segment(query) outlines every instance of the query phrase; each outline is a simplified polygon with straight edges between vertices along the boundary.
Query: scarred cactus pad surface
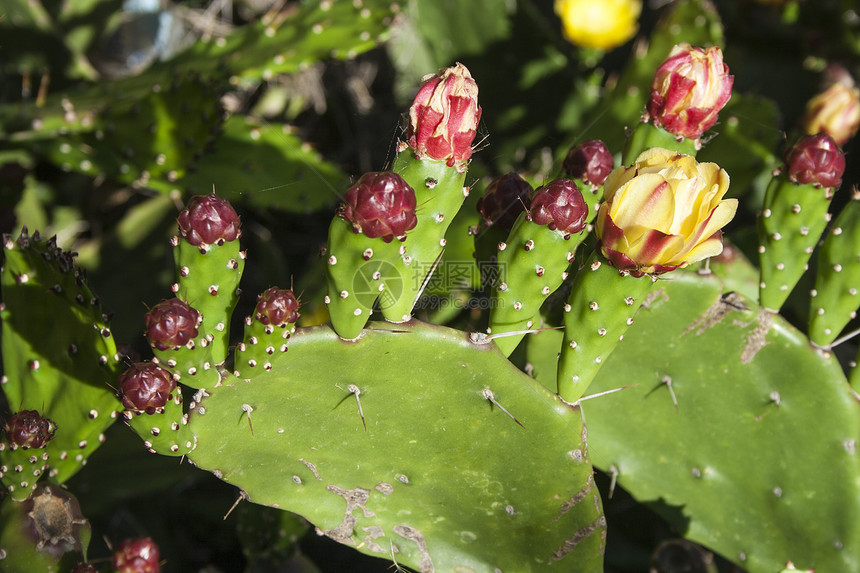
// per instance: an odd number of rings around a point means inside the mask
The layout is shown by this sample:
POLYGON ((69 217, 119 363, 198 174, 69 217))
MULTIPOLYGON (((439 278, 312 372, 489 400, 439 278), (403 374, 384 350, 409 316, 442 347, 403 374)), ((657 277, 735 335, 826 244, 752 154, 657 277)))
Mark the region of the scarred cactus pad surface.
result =
POLYGON ((321 533, 369 554, 392 559, 421 571, 542 571, 560 567, 567 571, 601 571, 605 524, 600 498, 594 484, 579 411, 570 407, 512 366, 492 344, 476 344, 463 332, 413 322, 395 325, 374 322, 357 342, 344 342, 328 326, 299 330, 290 340, 290 350, 271 372, 260 372, 250 381, 234 377, 211 389, 191 411, 189 425, 198 445, 187 458, 243 489, 251 501, 297 512, 309 519, 321 533))

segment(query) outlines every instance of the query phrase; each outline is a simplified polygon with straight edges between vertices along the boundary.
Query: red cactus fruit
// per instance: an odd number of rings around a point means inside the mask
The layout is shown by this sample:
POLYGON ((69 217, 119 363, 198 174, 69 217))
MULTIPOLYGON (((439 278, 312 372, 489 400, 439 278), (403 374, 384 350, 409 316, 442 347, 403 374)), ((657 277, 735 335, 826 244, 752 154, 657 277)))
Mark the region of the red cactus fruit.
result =
POLYGON ((44 418, 35 410, 24 410, 10 416, 6 421, 5 428, 7 439, 13 447, 19 447, 23 449, 38 448, 44 448, 53 437, 56 430, 56 424, 48 418, 44 418))
POLYGON ((371 172, 365 174, 347 190, 340 215, 352 224, 355 233, 363 233, 370 238, 380 238, 389 243, 395 237, 404 240, 406 233, 417 225, 417 218, 415 214, 416 202, 415 192, 400 175, 390 172, 371 172))
POLYGON ((181 236, 193 245, 198 246, 202 244, 221 244, 235 240, 241 236, 240 218, 227 200, 218 197, 214 193, 207 195, 194 196, 188 202, 185 208, 179 215, 177 219, 181 236))
POLYGON ((300 304, 292 291, 288 289, 281 289, 277 287, 271 287, 259 296, 255 310, 255 318, 264 325, 282 326, 288 323, 295 323, 301 315, 297 312, 300 304))
POLYGON ((614 160, 606 145, 601 140, 588 140, 571 148, 563 162, 563 168, 569 178, 580 179, 590 185, 601 186, 614 167, 614 160))
POLYGON ((536 189, 531 202, 530 214, 534 222, 562 232, 566 237, 582 231, 587 224, 588 208, 578 188, 572 180, 564 179, 558 179, 536 189))
POLYGON ((511 229, 514 223, 521 212, 528 210, 531 201, 530 196, 533 191, 532 186, 516 173, 508 173, 492 181, 485 191, 484 195, 479 199, 477 207, 482 216, 486 226, 496 226, 507 230, 511 229))
POLYGON ((182 346, 197 336, 198 332, 197 328, 200 318, 198 311, 180 299, 174 298, 157 303, 145 316, 146 334, 152 347, 161 351, 182 346))
POLYGON ((838 188, 841 184, 841 179, 846 166, 845 156, 836 143, 830 136, 824 133, 813 135, 804 136, 785 153, 785 160, 791 181, 802 184, 813 184, 817 186, 829 188, 838 188))
POLYGON ((151 415, 166 405, 176 387, 176 383, 169 371, 151 362, 134 363, 124 372, 120 376, 118 380, 118 396, 127 409, 144 412, 151 415))
POLYGON ((152 538, 144 537, 145 538, 125 539, 114 552, 111 561, 113 570, 119 573, 160 573, 160 550, 152 538))

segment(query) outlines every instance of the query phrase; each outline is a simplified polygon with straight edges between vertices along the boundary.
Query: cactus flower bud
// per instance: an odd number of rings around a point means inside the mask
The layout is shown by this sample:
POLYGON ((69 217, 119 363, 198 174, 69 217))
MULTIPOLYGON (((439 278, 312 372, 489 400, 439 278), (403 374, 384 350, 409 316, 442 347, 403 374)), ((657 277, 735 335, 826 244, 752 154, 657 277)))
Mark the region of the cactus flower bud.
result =
POLYGON ((160 573, 160 550, 152 538, 146 537, 145 538, 129 539, 124 540, 114 552, 111 561, 113 569, 116 573, 160 573))
POLYGON ((392 172, 373 172, 365 174, 346 191, 345 202, 341 210, 341 216, 352 224, 354 233, 362 233, 371 238, 380 238, 389 243, 395 237, 404 240, 407 232, 416 226, 417 218, 415 214, 416 202, 415 192, 400 175, 392 172))
POLYGON ((120 376, 118 380, 118 394, 124 406, 129 410, 142 411, 151 415, 165 406, 176 388, 176 384, 170 372, 151 362, 134 363, 124 372, 120 376))
POLYGON ((680 43, 673 48, 668 57, 656 72, 652 82, 650 99, 647 105, 647 114, 656 126, 661 126, 674 135, 696 140, 717 121, 719 113, 731 97, 733 78, 729 73, 729 67, 724 63, 721 49, 716 46, 706 49, 694 47, 686 43, 680 43))
POLYGON ((663 273, 718 254, 722 251, 721 229, 733 218, 737 208, 737 199, 722 199, 729 187, 729 175, 715 163, 699 163, 692 157, 661 148, 653 148, 642 153, 633 166, 616 168, 605 180, 605 201, 599 209, 596 221, 596 233, 600 250, 613 266, 634 276, 663 273))
POLYGON ((638 20, 642 6, 641 0, 555 0, 554 10, 561 20, 565 37, 571 42, 582 47, 607 50, 622 45, 633 37, 638 29, 638 20))
POLYGON ((530 212, 533 222, 542 225, 546 225, 549 229, 561 232, 566 238, 583 230, 587 224, 588 208, 578 188, 572 180, 558 179, 536 189, 532 198, 530 212))
POLYGON ((220 198, 213 193, 208 195, 195 196, 191 198, 185 208, 179 215, 177 219, 181 235, 193 245, 198 246, 202 244, 221 244, 235 240, 241 235, 239 217, 228 201, 220 198))
POLYGON ((477 208, 487 226, 496 226, 503 229, 510 230, 520 213, 528 209, 530 202, 530 196, 533 191, 532 186, 516 173, 511 172, 495 179, 488 185, 483 195, 477 203, 477 208))
POLYGON ((409 113, 410 120, 407 135, 409 146, 415 150, 418 156, 445 161, 451 166, 458 162, 468 160, 472 153, 472 144, 477 132, 477 126, 481 116, 481 109, 477 102, 478 87, 465 66, 457 62, 455 66, 442 70, 437 74, 426 77, 414 100, 409 113))
POLYGON ((35 410, 24 410, 10 416, 7 420, 4 428, 9 442, 13 447, 19 447, 23 449, 38 448, 44 448, 53 437, 56 430, 56 424, 48 418, 44 418, 35 410))
POLYGON ((571 148, 563 162, 563 169, 568 176, 575 179, 580 179, 591 186, 601 186, 614 166, 614 159, 605 144, 599 140, 588 140, 571 148))
POLYGON ((152 347, 162 351, 183 346, 198 335, 197 327, 200 320, 199 312, 180 299, 174 298, 160 302, 156 305, 145 315, 146 335, 152 347))
POLYGON ((856 134, 860 125, 860 90, 855 85, 852 79, 846 73, 824 91, 813 97, 807 104, 805 114, 801 122, 804 132, 811 135, 819 133, 827 133, 838 145, 842 146, 856 134))
POLYGON ((265 325, 283 326, 288 323, 295 323, 300 316, 298 312, 300 304, 292 291, 287 289, 281 289, 277 287, 271 287, 259 296, 255 310, 255 319, 265 325))
POLYGON ((793 182, 801 184, 808 184, 828 188, 836 188, 840 186, 846 164, 844 155, 834 140, 828 134, 820 133, 816 135, 808 135, 803 137, 785 153, 785 162, 788 169, 789 179, 793 182))
POLYGON ((95 566, 89 563, 82 563, 84 562, 76 564, 71 570, 70 573, 99 573, 95 566))

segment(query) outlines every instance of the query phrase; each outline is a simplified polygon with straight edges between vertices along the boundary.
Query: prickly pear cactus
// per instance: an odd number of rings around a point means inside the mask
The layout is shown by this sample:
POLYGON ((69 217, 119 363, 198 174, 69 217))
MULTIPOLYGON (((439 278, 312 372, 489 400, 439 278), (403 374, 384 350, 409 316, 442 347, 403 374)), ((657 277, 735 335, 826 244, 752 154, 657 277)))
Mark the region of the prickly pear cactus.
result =
MULTIPOLYGON (((237 345, 233 370, 212 367, 209 377, 190 376, 159 353, 159 337, 149 331, 158 363, 133 364, 120 378, 119 393, 126 410, 122 418, 141 436, 150 452, 183 457, 241 489, 243 499, 304 515, 323 534, 366 553, 387 558, 424 572, 464 567, 486 572, 512 567, 519 571, 540 571, 558 562, 575 571, 601 570, 606 522, 593 478, 580 412, 517 370, 486 337, 412 321, 395 324, 372 322, 350 341, 328 326, 295 329, 299 303, 291 291, 272 287, 259 297, 253 314, 245 320, 245 338, 237 345), (199 388, 186 403, 174 380, 199 388)), ((177 220, 183 237, 175 239, 181 256, 183 245, 191 245, 186 264, 177 264, 179 287, 193 301, 196 292, 208 304, 212 289, 193 277, 221 275, 232 281, 226 253, 238 253, 238 241, 203 239, 205 254, 195 242, 197 230, 185 228, 201 201, 215 201, 215 197, 193 198, 177 220)), ((347 221, 336 216, 334 224, 344 224, 346 246, 363 257, 362 245, 350 238, 392 245, 396 257, 401 252, 397 241, 355 234, 347 221)), ((166 328, 165 344, 178 355, 195 349, 176 344, 182 328, 166 328)), ((197 219, 196 229, 211 231, 213 221, 223 224, 234 217, 213 218, 197 219)), ((175 298, 170 306, 191 306, 175 298)), ((216 304, 215 315, 230 311, 216 304)), ((185 358, 204 360, 202 355, 185 354, 185 358)))
POLYGON ((0 451, 1 479, 8 493, 17 499, 26 498, 42 476, 55 483, 62 483, 79 471, 104 439, 103 433, 113 422, 120 407, 111 388, 120 370, 121 363, 111 331, 98 299, 86 284, 84 272, 75 265, 73 255, 58 248, 55 239, 44 240, 36 233, 29 235, 25 229, 18 237, 4 236, 4 258, 0 282, 2 293, 0 312, 4 363, 3 390, 9 405, 14 411, 35 410, 56 426, 54 436, 41 448, 12 451, 7 446, 0 451), (27 463, 9 461, 26 452, 27 463), (63 325, 59 329, 48 325, 63 325))
POLYGON ((818 256, 818 266, 815 287, 811 294, 809 322, 810 339, 817 345, 825 347, 833 343, 845 327, 856 315, 860 302, 858 295, 860 291, 860 260, 858 250, 860 243, 860 191, 855 189, 852 199, 842 210, 825 238, 818 256))
MULTIPOLYGON (((590 448, 600 452, 599 467, 640 500, 657 502, 656 509, 688 538, 708 546, 749 571, 778 571, 790 560, 802 569, 850 571, 860 567, 854 547, 859 543, 860 462, 855 451, 860 431, 860 411, 837 362, 828 354, 811 349, 805 337, 779 317, 759 308, 752 300, 722 290, 718 278, 678 272, 672 281, 660 281, 628 331, 624 343, 607 361, 590 389, 591 394, 626 386, 634 387, 581 404, 589 427, 590 448), (808 470, 827 466, 827 473, 808 470), (802 525, 811 521, 820 524, 812 528, 802 525), (654 341, 662 341, 656 352, 654 341)), ((551 373, 550 367, 536 361, 537 374, 551 373)), ((541 337, 559 337, 555 331, 547 331, 541 337)))
POLYGON ((600 571, 605 522, 593 480, 579 412, 518 371, 493 345, 476 343, 466 333, 414 322, 402 324, 371 323, 359 342, 344 342, 328 327, 301 328, 289 341, 289 350, 270 371, 258 370, 253 378, 231 377, 209 390, 190 411, 189 425, 197 443, 187 459, 241 488, 248 500, 300 513, 317 526, 319 532, 368 554, 387 558, 422 571, 448 571, 467 566, 475 571, 538 571, 553 565, 576 571, 600 571))

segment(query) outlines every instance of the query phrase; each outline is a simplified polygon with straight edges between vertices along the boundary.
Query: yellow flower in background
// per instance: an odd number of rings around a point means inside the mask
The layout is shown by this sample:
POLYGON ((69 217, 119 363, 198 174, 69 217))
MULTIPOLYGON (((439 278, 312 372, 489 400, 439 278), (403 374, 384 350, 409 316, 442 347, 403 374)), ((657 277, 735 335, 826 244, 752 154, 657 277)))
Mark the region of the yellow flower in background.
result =
POLYGON ((723 199, 729 187, 729 175, 715 163, 698 163, 695 158, 662 148, 652 148, 642 153, 631 167, 617 167, 604 182, 605 200, 597 214, 596 229, 600 250, 613 266, 637 276, 663 273, 719 254, 723 251, 721 229, 734 217, 737 207, 737 199, 723 199))
POLYGON ((608 50, 623 44, 633 37, 638 29, 638 20, 642 6, 641 0, 555 0, 555 11, 562 21, 564 35, 569 41, 582 47, 608 50))
POLYGON ((860 125, 860 91, 849 77, 842 81, 837 81, 832 84, 824 91, 813 97, 807 104, 805 114, 801 122, 803 130, 810 135, 821 133, 826 133, 835 140, 838 145, 842 146, 856 134, 860 125))

